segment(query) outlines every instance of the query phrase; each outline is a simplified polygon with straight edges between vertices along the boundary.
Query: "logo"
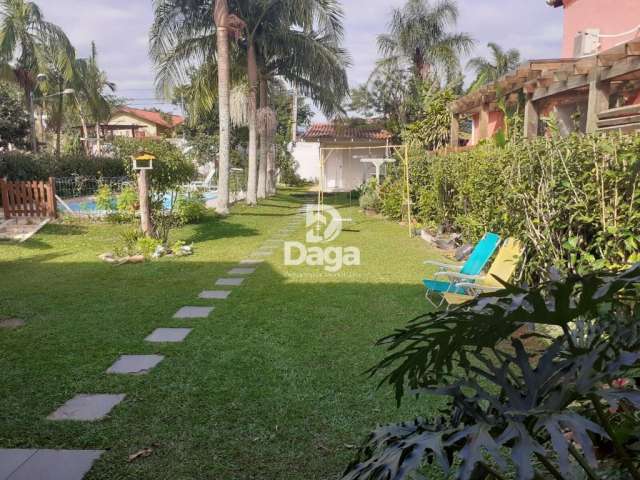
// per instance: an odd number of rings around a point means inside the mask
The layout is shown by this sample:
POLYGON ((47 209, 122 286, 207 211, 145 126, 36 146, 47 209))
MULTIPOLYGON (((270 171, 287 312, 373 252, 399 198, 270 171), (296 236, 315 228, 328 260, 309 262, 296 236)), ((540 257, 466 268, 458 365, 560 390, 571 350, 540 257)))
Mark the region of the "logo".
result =
POLYGON ((311 266, 322 266, 327 272, 335 273, 341 270, 345 266, 360 266, 360 250, 356 247, 339 247, 327 246, 323 248, 318 244, 328 244, 337 240, 342 232, 344 222, 351 221, 342 217, 336 208, 324 205, 320 209, 314 205, 306 205, 306 245, 300 242, 285 242, 285 266, 299 266, 305 264, 311 266))

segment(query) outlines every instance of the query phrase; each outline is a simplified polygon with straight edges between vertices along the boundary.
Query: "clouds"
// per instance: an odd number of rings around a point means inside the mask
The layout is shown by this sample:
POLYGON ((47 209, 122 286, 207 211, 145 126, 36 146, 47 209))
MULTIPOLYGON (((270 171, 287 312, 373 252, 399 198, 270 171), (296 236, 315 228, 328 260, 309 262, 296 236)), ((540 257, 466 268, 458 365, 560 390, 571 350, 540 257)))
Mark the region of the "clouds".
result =
MULTIPOLYGON (((148 56, 148 34, 153 18, 151 0, 37 0, 47 19, 63 27, 81 56, 88 54, 91 40, 96 41, 101 66, 118 86, 118 95, 134 99, 135 106, 160 106, 154 99, 154 68, 148 56)), ((461 14, 458 29, 470 34, 476 41, 474 56, 486 54, 486 43, 493 41, 506 48, 519 48, 524 58, 554 58, 560 55, 562 31, 562 10, 548 7, 543 0, 458 0, 461 14)), ((343 0, 345 15, 345 43, 352 56, 353 64, 349 71, 350 84, 355 85, 366 81, 378 56, 376 38, 378 34, 386 31, 391 9, 402 5, 405 0, 343 0)))

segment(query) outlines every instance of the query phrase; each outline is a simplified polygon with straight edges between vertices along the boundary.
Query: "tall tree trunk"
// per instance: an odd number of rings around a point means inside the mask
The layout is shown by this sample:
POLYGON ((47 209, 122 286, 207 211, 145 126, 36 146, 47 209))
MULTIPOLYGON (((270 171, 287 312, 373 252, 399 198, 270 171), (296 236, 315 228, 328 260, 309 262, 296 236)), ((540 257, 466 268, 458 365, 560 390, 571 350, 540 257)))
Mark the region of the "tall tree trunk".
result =
POLYGON ((297 87, 294 87, 293 92, 292 118, 292 143, 295 147, 297 141, 298 107, 298 94, 297 87))
POLYGON ((218 184, 217 212, 224 215, 229 213, 229 179, 230 157, 230 69, 229 42, 227 26, 228 20, 228 5, 226 0, 215 0, 214 13, 214 20, 216 28, 218 71, 219 117, 219 161, 218 184))
POLYGON ((77 97, 74 96, 78 107, 78 111, 81 123, 82 131, 84 137, 82 141, 83 148, 86 156, 90 156, 89 139, 89 135, 87 126, 86 121, 82 107, 77 97))
POLYGON ((28 104, 28 113, 30 117, 30 124, 31 144, 32 152, 37 154, 38 148, 38 142, 36 128, 35 111, 34 107, 33 90, 30 86, 25 93, 28 104))
POLYGON ((256 118, 257 104, 258 74, 258 69, 256 60, 255 45, 252 38, 249 39, 248 56, 249 99, 249 115, 248 122, 249 126, 248 165, 247 205, 257 205, 257 180, 258 175, 257 156, 257 122, 256 118))
MULTIPOLYGON (((58 97, 58 120, 56 123, 56 158, 59 162, 61 155, 61 136, 63 120, 64 96, 61 92, 58 97)), ((62 92, 63 90, 63 85, 59 85, 59 91, 62 92)))
POLYGON ((267 159, 267 191, 269 196, 272 196, 276 194, 276 185, 277 181, 276 176, 276 154, 274 141, 273 137, 270 137, 270 142, 267 159))
MULTIPOLYGON (((259 165, 258 180, 257 195, 260 200, 267 197, 267 160, 269 145, 268 132, 262 131, 260 137, 260 154, 259 165)), ((263 76, 260 77, 260 105, 261 109, 268 107, 267 88, 267 79, 263 76)))
POLYGON ((101 141, 100 137, 101 133, 100 128, 100 123, 99 119, 96 119, 95 132, 96 130, 96 155, 101 155, 101 141))

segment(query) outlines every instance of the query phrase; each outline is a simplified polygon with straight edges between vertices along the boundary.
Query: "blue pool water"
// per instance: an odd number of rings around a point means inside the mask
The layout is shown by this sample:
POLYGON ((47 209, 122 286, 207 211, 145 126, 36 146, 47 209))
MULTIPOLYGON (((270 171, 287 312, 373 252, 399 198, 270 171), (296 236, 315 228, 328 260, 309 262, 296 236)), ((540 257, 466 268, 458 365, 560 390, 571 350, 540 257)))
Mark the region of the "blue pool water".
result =
MULTIPOLYGON (((75 213, 91 215, 106 215, 108 212, 98 209, 94 197, 81 197, 83 198, 66 199, 64 201, 69 208, 75 213)), ((165 210, 170 210, 172 206, 172 196, 168 193, 164 198, 163 202, 165 210)), ((204 192, 203 195, 206 202, 213 200, 217 198, 216 192, 204 192)), ((57 208, 62 211, 67 211, 60 203, 57 208)), ((114 211, 115 209, 115 203, 114 205, 114 211)))

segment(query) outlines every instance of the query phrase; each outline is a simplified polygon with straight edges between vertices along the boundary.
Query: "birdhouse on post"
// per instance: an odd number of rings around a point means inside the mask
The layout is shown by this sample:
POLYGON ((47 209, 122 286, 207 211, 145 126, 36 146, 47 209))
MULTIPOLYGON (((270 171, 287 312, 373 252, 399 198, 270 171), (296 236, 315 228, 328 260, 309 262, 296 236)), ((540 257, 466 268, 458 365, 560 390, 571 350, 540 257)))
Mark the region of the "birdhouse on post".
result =
POLYGON ((133 169, 138 171, 138 184, 140 211, 141 227, 142 232, 147 236, 152 234, 153 230, 150 207, 149 190, 149 182, 147 172, 153 169, 153 161, 157 158, 150 153, 142 151, 133 157, 133 169))

